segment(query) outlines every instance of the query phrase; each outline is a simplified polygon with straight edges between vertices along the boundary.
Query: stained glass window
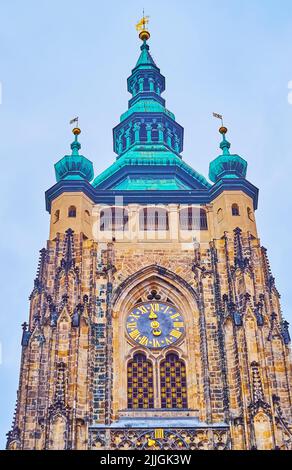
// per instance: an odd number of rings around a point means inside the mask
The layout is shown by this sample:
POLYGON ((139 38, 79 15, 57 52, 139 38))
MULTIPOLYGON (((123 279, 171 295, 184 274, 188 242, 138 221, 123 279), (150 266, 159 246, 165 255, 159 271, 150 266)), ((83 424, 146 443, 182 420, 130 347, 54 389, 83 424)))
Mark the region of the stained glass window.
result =
POLYGON ((153 367, 151 361, 147 360, 146 356, 138 352, 128 364, 127 371, 128 395, 128 408, 134 409, 141 408, 154 408, 154 400, 153 377, 153 367))
POLYGON ((184 361, 180 359, 177 354, 171 353, 167 355, 165 360, 161 363, 160 370, 161 394, 161 408, 187 408, 187 396, 186 373, 186 369, 184 361))

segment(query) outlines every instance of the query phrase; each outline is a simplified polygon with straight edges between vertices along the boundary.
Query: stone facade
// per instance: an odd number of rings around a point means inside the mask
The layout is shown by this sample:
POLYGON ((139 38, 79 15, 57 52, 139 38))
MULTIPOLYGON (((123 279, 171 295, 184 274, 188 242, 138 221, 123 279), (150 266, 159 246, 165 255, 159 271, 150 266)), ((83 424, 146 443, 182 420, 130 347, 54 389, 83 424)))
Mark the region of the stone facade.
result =
MULTIPOLYGON (((156 231, 156 240, 139 239, 131 233, 118 240, 105 231, 101 242, 93 235, 89 238, 72 230, 70 217, 65 217, 61 222, 64 232, 55 233, 41 253, 37 276, 30 299, 31 303, 29 323, 23 325, 22 356, 17 405, 12 430, 8 435, 8 449, 119 449, 134 448, 207 449, 253 449, 292 448, 291 383, 291 362, 287 324, 282 317, 278 293, 270 269, 266 251, 257 239, 254 218, 249 232, 236 227, 227 232, 223 216, 221 233, 217 234, 216 203, 208 207, 208 230, 187 233, 188 240, 182 241, 177 217, 172 217, 168 235, 162 239, 156 231), (159 409, 159 379, 157 379, 157 408, 145 410, 127 410, 127 363, 136 351, 143 351, 152 362, 159 365, 168 350, 152 351, 133 343, 125 331, 126 313, 138 302, 146 299, 150 292, 156 292, 161 299, 175 304, 183 313, 187 331, 180 341, 170 348, 184 359, 186 365, 188 410, 159 409), (215 231, 217 238, 211 236, 215 231)), ((241 195, 227 194, 225 202, 227 208, 229 199, 239 201, 241 214, 245 214, 241 195)), ((93 233, 99 208, 92 205, 91 225, 93 233)), ((246 226, 247 222, 243 216, 234 217, 239 225, 246 226)), ((178 213, 180 206, 170 206, 172 213, 178 213)), ((140 210, 138 205, 132 217, 140 210)))

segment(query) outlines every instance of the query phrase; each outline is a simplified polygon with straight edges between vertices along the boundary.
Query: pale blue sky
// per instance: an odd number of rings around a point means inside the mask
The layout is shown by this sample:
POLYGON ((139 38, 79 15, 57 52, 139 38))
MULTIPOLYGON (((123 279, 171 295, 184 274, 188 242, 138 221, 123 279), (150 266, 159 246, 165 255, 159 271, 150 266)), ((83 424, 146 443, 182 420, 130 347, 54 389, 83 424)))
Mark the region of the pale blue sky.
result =
POLYGON ((248 179, 261 189, 257 219, 262 244, 268 248, 272 269, 282 296, 283 313, 292 322, 291 268, 292 264, 291 244, 292 106, 288 104, 288 83, 292 78, 292 2, 288 0, 203 0, 130 0, 101 2, 96 0, 71 1, 1 0, 0 57, 0 78, 3 90, 3 101, 0 107, 0 149, 2 174, 0 190, 1 244, 1 329, 0 338, 2 346, 1 385, 0 447, 5 446, 5 434, 10 428, 17 390, 20 355, 21 323, 28 318, 28 296, 32 288, 38 261, 38 250, 44 246, 48 236, 49 216, 45 210, 44 193, 54 182, 53 164, 68 151, 72 136, 68 120, 76 115, 80 116, 82 152, 94 162, 96 175, 115 159, 112 149, 112 129, 127 106, 126 80, 138 57, 140 44, 134 26, 140 16, 144 4, 146 12, 151 16, 151 52, 167 81, 165 95, 167 106, 185 128, 184 159, 198 171, 207 176, 209 161, 219 154, 218 122, 211 117, 213 111, 224 114, 233 151, 249 161, 248 179))

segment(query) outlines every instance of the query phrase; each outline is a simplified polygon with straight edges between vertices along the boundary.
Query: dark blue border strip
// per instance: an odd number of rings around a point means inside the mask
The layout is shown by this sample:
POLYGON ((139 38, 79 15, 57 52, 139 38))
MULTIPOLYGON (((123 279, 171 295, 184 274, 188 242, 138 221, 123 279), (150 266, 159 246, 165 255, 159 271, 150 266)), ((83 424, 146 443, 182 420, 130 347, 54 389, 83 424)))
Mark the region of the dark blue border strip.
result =
POLYGON ((157 190, 146 190, 142 191, 126 190, 95 189, 91 184, 84 180, 62 180, 45 192, 46 204, 46 210, 50 213, 52 201, 64 192, 82 192, 88 196, 94 203, 113 205, 116 197, 122 197, 125 205, 133 203, 142 204, 168 204, 172 203, 185 204, 206 204, 211 202, 216 198, 224 191, 242 191, 253 199, 254 211, 258 206, 258 197, 259 189, 245 179, 228 179, 228 181, 221 180, 208 189, 176 190, 169 191, 157 190))

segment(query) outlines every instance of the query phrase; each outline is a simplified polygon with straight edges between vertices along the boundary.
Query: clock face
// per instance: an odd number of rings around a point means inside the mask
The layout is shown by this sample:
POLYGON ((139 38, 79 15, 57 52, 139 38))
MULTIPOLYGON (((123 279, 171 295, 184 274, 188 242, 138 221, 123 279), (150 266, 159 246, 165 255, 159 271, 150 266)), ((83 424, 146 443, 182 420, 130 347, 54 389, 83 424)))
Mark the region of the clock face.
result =
POLYGON ((130 338, 138 344, 153 349, 161 349, 169 346, 175 343, 182 338, 185 330, 184 320, 181 314, 176 307, 171 304, 158 302, 146 302, 135 306, 127 316, 126 325, 127 332, 130 338))

